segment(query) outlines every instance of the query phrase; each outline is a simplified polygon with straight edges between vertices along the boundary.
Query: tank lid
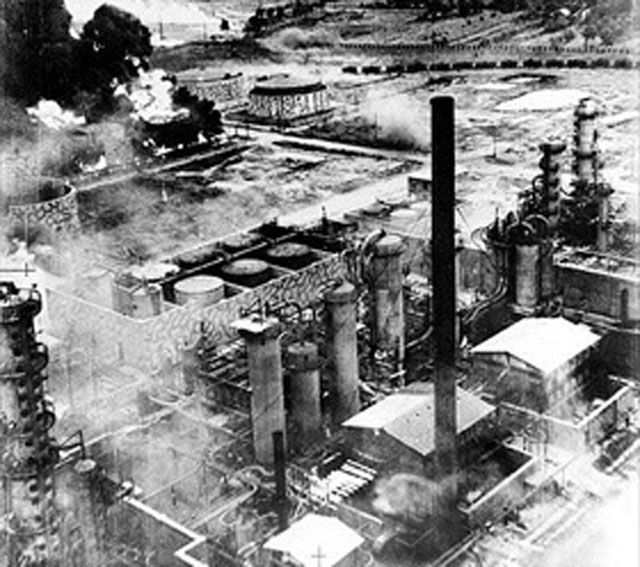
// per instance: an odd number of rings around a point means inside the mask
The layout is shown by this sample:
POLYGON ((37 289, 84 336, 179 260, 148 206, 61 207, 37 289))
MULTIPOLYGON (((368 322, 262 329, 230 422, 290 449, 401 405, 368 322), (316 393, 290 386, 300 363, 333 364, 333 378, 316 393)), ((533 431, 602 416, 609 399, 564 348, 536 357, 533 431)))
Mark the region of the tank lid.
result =
POLYGON ((266 251, 268 256, 274 258, 287 258, 302 257, 307 255, 310 253, 310 249, 307 245, 296 243, 282 243, 266 251))
POLYGON ((539 146, 540 150, 546 153, 557 154, 563 152, 566 148, 566 143, 559 140, 554 140, 542 143, 539 146))
POLYGON ((219 289, 224 286, 224 281, 221 279, 213 276, 201 275, 199 276, 193 276, 177 282, 174 287, 176 291, 187 294, 192 293, 204 293, 219 289))
POLYGON ((155 263, 150 263, 139 266, 135 266, 129 270, 131 275, 138 279, 152 281, 157 281, 169 275, 179 272, 179 267, 171 263, 157 262, 155 263))
POLYGON ((225 274, 237 276, 250 276, 260 274, 268 270, 269 266, 267 263, 261 260, 248 258, 250 259, 241 259, 230 263, 222 267, 222 270, 225 274))
POLYGON ((403 249, 403 242, 400 236, 394 235, 387 235, 377 242, 375 246, 375 256, 393 256, 401 253, 403 249))
POLYGON ((346 303, 355 301, 357 293, 354 285, 347 281, 343 281, 340 285, 326 292, 325 297, 326 301, 330 303, 346 303))

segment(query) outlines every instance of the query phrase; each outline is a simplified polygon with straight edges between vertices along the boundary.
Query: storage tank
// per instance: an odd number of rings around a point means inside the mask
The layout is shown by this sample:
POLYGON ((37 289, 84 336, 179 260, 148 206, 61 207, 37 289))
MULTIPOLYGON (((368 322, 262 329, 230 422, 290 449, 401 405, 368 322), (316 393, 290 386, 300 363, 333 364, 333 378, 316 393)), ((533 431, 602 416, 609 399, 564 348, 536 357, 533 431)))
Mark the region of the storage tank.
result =
POLYGON ((222 271, 225 278, 244 286, 255 287, 264 283, 270 279, 272 275, 272 270, 268 263, 257 259, 248 258, 237 260, 223 266, 222 271))
POLYGON ((516 246, 516 302, 520 307, 533 309, 537 306, 539 298, 539 264, 540 248, 538 244, 520 244, 516 246))
POLYGON ((293 269, 299 269, 313 262, 314 256, 311 250, 307 245, 296 243, 283 243, 270 248, 266 253, 269 260, 277 264, 293 269))
POLYGON ((131 292, 131 312, 129 315, 137 319, 144 319, 156 316, 162 312, 162 291, 160 286, 156 284, 144 284, 131 292))
POLYGON ((222 244, 224 249, 230 252, 238 252, 255 246, 260 243, 261 239, 259 235, 251 233, 239 233, 226 238, 222 244))
POLYGON ((212 276, 201 275, 187 278, 176 283, 174 287, 176 303, 180 305, 196 305, 202 307, 214 304, 223 299, 225 295, 224 282, 222 279, 212 276))
POLYGON ((158 283, 167 276, 175 274, 179 272, 179 267, 175 264, 164 262, 154 262, 136 266, 130 269, 130 273, 134 278, 152 283, 158 283))
POLYGON ((224 257, 224 254, 217 243, 209 245, 192 250, 186 251, 175 257, 175 260, 179 266, 185 269, 191 269, 213 261, 218 260, 224 257))
POLYGON ((289 388, 289 395, 291 403, 290 414, 294 432, 294 445, 301 449, 319 438, 321 433, 320 378, 318 352, 317 345, 307 342, 299 342, 289 346, 287 351, 290 371, 289 388))

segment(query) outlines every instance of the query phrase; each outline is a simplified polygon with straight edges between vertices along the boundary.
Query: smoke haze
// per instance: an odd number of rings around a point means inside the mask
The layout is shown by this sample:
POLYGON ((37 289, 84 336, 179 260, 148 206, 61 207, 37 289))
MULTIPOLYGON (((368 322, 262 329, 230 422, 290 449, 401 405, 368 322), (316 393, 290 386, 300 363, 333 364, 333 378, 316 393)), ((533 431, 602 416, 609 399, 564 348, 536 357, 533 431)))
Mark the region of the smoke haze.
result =
MULTIPOLYGON (((109 0, 109 4, 126 11, 136 16, 146 25, 151 26, 161 21, 182 24, 201 24, 213 22, 213 18, 196 5, 188 2, 180 2, 176 0, 109 0)), ((72 15, 73 20, 77 22, 85 22, 91 19, 95 10, 103 4, 105 0, 66 0, 66 8, 72 15)))
POLYGON ((430 148, 430 141, 431 135, 428 127, 429 121, 426 109, 415 100, 406 95, 398 95, 391 100, 387 98, 370 98, 364 103, 363 114, 366 121, 377 127, 377 136, 403 147, 408 147, 423 150, 430 148))

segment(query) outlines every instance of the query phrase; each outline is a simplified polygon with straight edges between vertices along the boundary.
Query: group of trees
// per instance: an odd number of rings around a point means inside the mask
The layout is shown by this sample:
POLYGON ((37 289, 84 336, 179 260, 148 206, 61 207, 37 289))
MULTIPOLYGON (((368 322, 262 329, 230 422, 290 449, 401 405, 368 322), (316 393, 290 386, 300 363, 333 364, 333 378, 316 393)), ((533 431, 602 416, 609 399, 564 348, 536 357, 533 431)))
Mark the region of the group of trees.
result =
POLYGON ((629 20, 633 10, 633 0, 517 0, 519 7, 532 17, 539 18, 549 31, 555 31, 570 26, 574 26, 580 31, 586 42, 599 38, 604 45, 611 45, 625 33, 630 24, 629 20), (571 15, 567 17, 560 16, 561 10, 567 10, 571 15))
POLYGON ((90 114, 112 111, 114 106, 113 89, 118 82, 125 82, 137 75, 138 66, 145 66, 152 51, 150 32, 137 18, 108 4, 97 9, 92 19, 84 25, 79 38, 73 37, 70 31, 71 18, 62 0, 2 0, 0 11, 0 83, 4 88, 4 95, 10 97, 22 105, 30 105, 42 98, 54 100, 64 106, 82 107, 90 114))

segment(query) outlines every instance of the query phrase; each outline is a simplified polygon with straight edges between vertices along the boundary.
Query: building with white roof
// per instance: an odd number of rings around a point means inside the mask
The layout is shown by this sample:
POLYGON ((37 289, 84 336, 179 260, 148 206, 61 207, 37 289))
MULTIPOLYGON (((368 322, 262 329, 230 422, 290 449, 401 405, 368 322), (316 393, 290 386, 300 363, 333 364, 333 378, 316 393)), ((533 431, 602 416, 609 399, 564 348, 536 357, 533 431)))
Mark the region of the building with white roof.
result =
MULTIPOLYGON (((409 391, 390 395, 374 405, 355 415, 343 423, 349 446, 368 461, 377 463, 379 468, 422 472, 430 461, 435 449, 435 400, 433 383, 423 384, 420 391, 409 391)), ((494 413, 494 407, 476 396, 458 387, 457 392, 457 427, 459 448, 463 450, 465 446, 479 436, 491 422, 488 418, 494 413)))
POLYGON ((591 331, 586 325, 576 324, 560 317, 554 318, 527 318, 519 321, 471 349, 473 363, 472 382, 481 384, 500 401, 504 401, 540 412, 546 411, 567 399, 576 391, 593 353, 600 340, 600 336, 591 331))
POLYGON ((365 540, 360 535, 337 518, 310 513, 292 525, 287 529, 268 540, 262 549, 271 552, 273 565, 293 567, 356 567, 362 563, 362 556, 359 552, 365 540))

